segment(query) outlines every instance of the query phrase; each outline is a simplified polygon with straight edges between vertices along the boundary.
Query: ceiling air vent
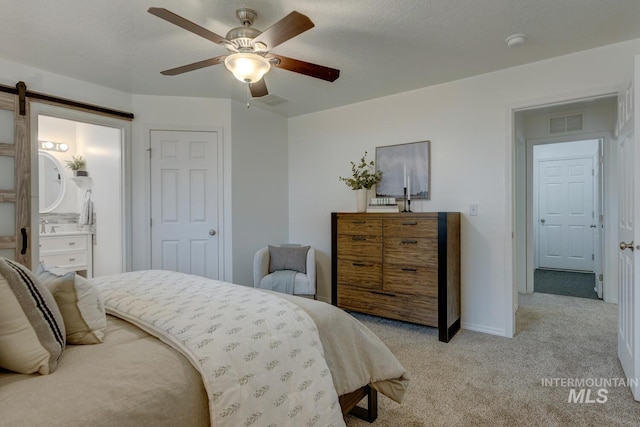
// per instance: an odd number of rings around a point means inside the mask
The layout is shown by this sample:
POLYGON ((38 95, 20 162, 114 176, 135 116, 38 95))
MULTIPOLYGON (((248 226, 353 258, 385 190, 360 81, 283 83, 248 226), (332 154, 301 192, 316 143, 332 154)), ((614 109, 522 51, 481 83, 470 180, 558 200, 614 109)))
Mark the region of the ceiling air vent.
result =
POLYGON ((282 98, 272 94, 268 94, 268 95, 261 97, 252 99, 254 100, 261 103, 271 106, 274 106, 279 105, 286 102, 289 102, 289 100, 282 98))
POLYGON ((583 129, 583 114, 575 114, 563 116, 554 117, 550 118, 550 125, 549 129, 551 134, 569 132, 575 131, 579 131, 583 129))

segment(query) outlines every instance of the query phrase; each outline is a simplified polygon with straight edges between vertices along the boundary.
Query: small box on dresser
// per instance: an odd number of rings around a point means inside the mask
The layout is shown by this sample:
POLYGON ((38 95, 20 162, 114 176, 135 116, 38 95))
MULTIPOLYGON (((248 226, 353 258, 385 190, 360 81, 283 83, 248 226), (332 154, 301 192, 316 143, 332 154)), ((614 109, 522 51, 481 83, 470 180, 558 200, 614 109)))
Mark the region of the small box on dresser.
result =
POLYGON ((344 309, 438 328, 440 341, 448 342, 460 328, 460 212, 426 212, 417 213, 332 213, 332 304, 344 309))

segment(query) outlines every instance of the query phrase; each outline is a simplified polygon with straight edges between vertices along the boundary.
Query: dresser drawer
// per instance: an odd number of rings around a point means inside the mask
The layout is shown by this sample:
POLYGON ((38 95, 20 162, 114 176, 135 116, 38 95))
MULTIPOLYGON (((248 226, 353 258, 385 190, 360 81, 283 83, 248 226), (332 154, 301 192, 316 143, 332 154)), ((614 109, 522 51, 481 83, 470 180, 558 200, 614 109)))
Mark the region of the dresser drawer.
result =
POLYGON ((411 322, 429 326, 438 326, 438 309, 437 298, 389 293, 385 293, 350 287, 338 287, 337 303, 338 307, 349 310, 376 315, 393 319, 411 322))
POLYGON ((385 264, 384 268, 383 281, 384 284, 383 289, 388 292, 395 293, 402 293, 412 295, 418 295, 432 297, 438 297, 438 281, 437 268, 429 267, 411 266, 407 266, 392 264, 385 264))
POLYGON ((378 236, 382 235, 382 219, 366 219, 361 217, 355 218, 338 218, 337 234, 365 235, 378 236))
POLYGON ((340 259, 349 259, 354 260, 375 262, 382 263, 382 237, 373 235, 338 235, 338 242, 337 257, 340 259))
POLYGON ((384 239, 384 263, 399 264, 422 266, 437 267, 438 258, 437 247, 437 239, 433 238, 409 238, 389 237, 384 239))
POLYGON ((384 219, 384 236, 405 237, 437 238, 438 234, 438 221, 436 217, 432 219, 384 219))
POLYGON ((40 253, 64 251, 82 251, 87 249, 87 235, 50 236, 41 236, 39 241, 40 253))
POLYGON ((358 261, 342 259, 338 259, 338 266, 337 279, 339 285, 350 286, 354 286, 382 290, 382 265, 379 263, 358 261))
POLYGON ((83 252, 69 252, 58 254, 41 254, 40 259, 42 262, 48 266, 54 266, 74 269, 78 267, 82 267, 86 268, 88 260, 87 259, 87 252, 85 251, 83 252))

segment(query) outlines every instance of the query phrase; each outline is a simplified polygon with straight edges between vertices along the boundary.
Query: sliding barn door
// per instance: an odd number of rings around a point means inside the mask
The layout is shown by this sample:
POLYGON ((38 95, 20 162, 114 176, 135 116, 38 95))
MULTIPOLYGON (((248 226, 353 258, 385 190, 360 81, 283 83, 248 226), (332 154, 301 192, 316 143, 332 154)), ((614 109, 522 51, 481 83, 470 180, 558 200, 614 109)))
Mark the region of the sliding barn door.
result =
POLYGON ((0 256, 15 260, 31 269, 31 253, 29 240, 31 233, 31 210, 31 153, 28 134, 28 105, 26 101, 24 115, 19 115, 18 96, 0 92, 0 256))

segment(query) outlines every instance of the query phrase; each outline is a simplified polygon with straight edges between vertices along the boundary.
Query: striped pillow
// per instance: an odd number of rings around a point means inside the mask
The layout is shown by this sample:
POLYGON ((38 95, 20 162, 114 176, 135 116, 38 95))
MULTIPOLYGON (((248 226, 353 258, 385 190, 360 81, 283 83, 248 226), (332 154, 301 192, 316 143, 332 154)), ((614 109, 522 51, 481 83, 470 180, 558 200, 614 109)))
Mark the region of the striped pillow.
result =
POLYGON ((0 257, 0 367, 20 373, 29 374, 33 373, 48 374, 54 371, 65 347, 65 331, 62 316, 51 293, 36 278, 27 268, 13 261, 0 257))

